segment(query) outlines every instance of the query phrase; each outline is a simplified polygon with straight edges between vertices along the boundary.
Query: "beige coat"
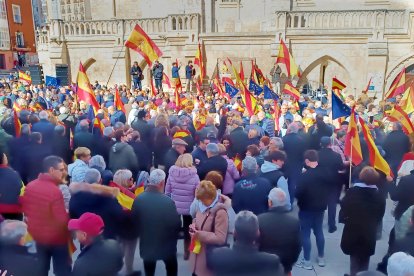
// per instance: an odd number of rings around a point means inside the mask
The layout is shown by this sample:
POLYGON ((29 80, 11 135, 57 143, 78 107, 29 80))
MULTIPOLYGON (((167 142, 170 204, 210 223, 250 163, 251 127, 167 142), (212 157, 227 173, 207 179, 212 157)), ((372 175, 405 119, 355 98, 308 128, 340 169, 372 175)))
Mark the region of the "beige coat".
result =
POLYGON ((201 250, 199 254, 191 253, 190 258, 190 266, 191 272, 196 274, 198 276, 208 276, 213 275, 211 271, 207 268, 206 259, 206 255, 205 244, 212 244, 221 245, 225 243, 227 238, 229 221, 228 216, 225 205, 222 203, 217 203, 213 208, 209 209, 203 213, 198 211, 193 222, 199 231, 199 239, 201 243, 201 250), (212 232, 213 227, 212 223, 215 215, 215 230, 216 231, 212 232), (204 225, 202 230, 201 228, 202 222, 206 219, 204 225))

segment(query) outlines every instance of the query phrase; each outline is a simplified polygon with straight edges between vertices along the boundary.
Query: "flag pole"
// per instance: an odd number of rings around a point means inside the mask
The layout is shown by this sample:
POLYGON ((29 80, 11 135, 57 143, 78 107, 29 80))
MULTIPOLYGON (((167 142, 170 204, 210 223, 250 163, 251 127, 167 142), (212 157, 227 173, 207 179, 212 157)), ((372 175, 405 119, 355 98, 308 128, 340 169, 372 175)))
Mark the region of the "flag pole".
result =
POLYGON ((115 62, 115 63, 112 69, 106 84, 106 87, 108 87, 108 84, 110 80, 116 66, 121 54, 122 54, 123 50, 125 45, 123 43, 121 50, 120 50, 115 62))
POLYGON ((350 156, 349 172, 349 183, 348 187, 350 188, 351 187, 352 175, 352 160, 353 148, 352 143, 353 137, 351 137, 351 141, 350 156))

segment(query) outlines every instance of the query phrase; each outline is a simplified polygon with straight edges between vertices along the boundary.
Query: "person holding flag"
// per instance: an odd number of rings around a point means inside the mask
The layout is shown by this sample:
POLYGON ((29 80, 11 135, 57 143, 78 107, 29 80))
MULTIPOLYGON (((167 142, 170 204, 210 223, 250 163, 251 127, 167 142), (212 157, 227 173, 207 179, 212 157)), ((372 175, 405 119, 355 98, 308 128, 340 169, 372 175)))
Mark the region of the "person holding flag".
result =
POLYGON ((192 64, 192 61, 190 60, 189 59, 188 63, 185 68, 186 84, 185 91, 188 92, 192 92, 194 79, 195 74, 195 70, 192 64))
POLYGON ((176 61, 172 63, 172 78, 173 82, 175 85, 175 90, 182 90, 182 86, 179 74, 179 71, 181 67, 182 66, 178 64, 178 61, 176 61))
POLYGON ((133 88, 135 89, 142 90, 142 86, 141 81, 143 78, 143 73, 141 67, 139 66, 137 61, 136 60, 130 70, 130 75, 132 76, 133 84, 133 88))

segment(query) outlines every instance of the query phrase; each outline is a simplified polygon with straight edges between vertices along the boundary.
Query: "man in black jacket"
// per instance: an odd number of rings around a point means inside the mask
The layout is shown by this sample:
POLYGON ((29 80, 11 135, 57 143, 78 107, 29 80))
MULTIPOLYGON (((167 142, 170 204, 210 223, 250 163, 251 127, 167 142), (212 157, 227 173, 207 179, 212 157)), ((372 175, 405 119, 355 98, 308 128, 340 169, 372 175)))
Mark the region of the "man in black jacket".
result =
POLYGON ((212 255, 211 264, 214 275, 221 276, 245 276, 249 275, 270 276, 280 276, 285 275, 283 271, 283 267, 277 255, 267 253, 258 251, 256 243, 260 235, 258 218, 251 211, 242 211, 237 214, 235 222, 235 230, 234 234, 235 242, 232 248, 223 247, 215 249, 212 255))
POLYGON ((135 61, 133 65, 130 70, 130 75, 132 76, 133 84, 133 88, 135 89, 142 90, 141 78, 142 76, 142 70, 138 64, 139 63, 135 61))
POLYGON ((226 174, 228 164, 226 160, 219 153, 219 149, 217 144, 213 143, 209 143, 206 147, 206 151, 208 159, 201 163, 200 164, 197 169, 197 173, 198 173, 200 179, 203 180, 209 171, 218 171, 222 176, 224 180, 224 178, 226 174))
POLYGON ((78 219, 71 219, 68 224, 69 230, 74 231, 79 242, 83 247, 73 267, 72 275, 76 276, 93 275, 116 275, 121 269, 123 265, 123 254, 120 246, 117 241, 109 239, 105 240, 101 235, 104 228, 104 223, 101 217, 93 213, 85 213, 78 219))
POLYGON ((313 230, 316 240, 318 251, 318 266, 325 266, 324 255, 324 247, 325 241, 322 227, 324 214, 327 207, 329 194, 329 178, 327 178, 325 170, 318 165, 318 153, 314 150, 307 150, 304 155, 306 170, 300 177, 296 191, 297 204, 299 208, 299 216, 301 227, 301 233, 302 245, 304 253, 304 258, 298 265, 308 270, 314 269, 310 260, 311 246, 310 235, 312 230, 313 230))
POLYGON ((233 129, 230 134, 230 140, 229 157, 232 158, 238 154, 241 159, 244 159, 247 147, 249 144, 249 139, 247 134, 243 129, 243 121, 240 119, 233 119, 232 121, 232 125, 233 129))
POLYGON ((41 275, 39 263, 40 262, 35 254, 30 254, 27 250, 27 248, 24 244, 25 237, 27 233, 27 226, 24 222, 13 220, 8 220, 0 223, 0 268, 1 272, 6 271, 10 274, 6 275, 23 276, 30 275, 37 276, 41 275))
POLYGON ((168 150, 164 157, 164 163, 165 167, 164 171, 168 174, 170 167, 173 166, 180 155, 184 154, 186 147, 188 144, 183 140, 179 138, 176 138, 172 140, 172 148, 168 150))
POLYGON ((298 218, 289 214, 289 210, 287 207, 290 202, 288 201, 284 191, 279 188, 274 188, 270 191, 268 200, 269 206, 269 211, 258 216, 260 228, 259 250, 279 256, 284 268, 285 273, 289 275, 293 265, 297 260, 301 251, 300 224, 298 218))
POLYGON ((242 162, 243 177, 235 184, 232 201, 232 205, 236 213, 243 210, 247 210, 251 211, 255 214, 258 215, 267 211, 268 209, 268 194, 272 188, 270 182, 266 179, 262 177, 257 176, 257 163, 254 157, 247 156, 242 162))
POLYGON ((181 224, 180 218, 178 214, 173 200, 164 194, 165 178, 165 174, 161 169, 156 169, 151 172, 148 185, 145 191, 135 199, 131 211, 133 220, 138 224, 136 236, 140 235, 140 255, 144 263, 145 275, 149 276, 153 276, 156 268, 156 261, 163 260, 166 266, 167 276, 176 276, 178 268, 176 252, 177 252, 177 239, 181 224))
POLYGON ((145 143, 149 148, 150 144, 150 140, 152 129, 152 128, 145 119, 147 114, 148 113, 144 110, 139 110, 141 111, 138 111, 137 117, 132 121, 131 126, 134 130, 137 130, 140 134, 140 140, 145 143))
POLYGON ((410 144, 408 136, 402 131, 402 126, 400 122, 395 122, 392 127, 392 131, 386 136, 383 144, 383 148, 386 153, 385 159, 389 164, 394 175, 398 175, 398 166, 399 166, 403 156, 406 153, 410 150, 410 144))

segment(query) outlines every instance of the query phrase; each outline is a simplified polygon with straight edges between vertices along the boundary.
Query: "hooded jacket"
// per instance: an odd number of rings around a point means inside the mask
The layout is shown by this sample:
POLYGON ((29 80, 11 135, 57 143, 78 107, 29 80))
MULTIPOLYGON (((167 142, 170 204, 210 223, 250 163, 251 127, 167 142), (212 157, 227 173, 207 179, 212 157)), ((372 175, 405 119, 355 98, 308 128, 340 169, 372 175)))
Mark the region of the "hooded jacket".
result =
POLYGON ((187 168, 182 168, 174 165, 170 168, 165 190, 165 194, 170 197, 174 201, 177 208, 177 212, 181 215, 190 215, 190 206, 194 198, 195 194, 195 190, 200 181, 195 167, 187 168))
POLYGON ((280 167, 277 165, 271 162, 267 161, 265 161, 261 167, 260 172, 260 176, 267 179, 271 184, 273 188, 277 187, 281 189, 285 192, 286 198, 286 203, 290 210, 290 195, 289 193, 287 180, 284 176, 283 172, 280 171, 280 167))
POLYGON ((122 142, 116 142, 111 148, 109 155, 109 169, 114 173, 120 169, 127 169, 131 171, 135 176, 138 169, 138 161, 133 149, 129 144, 122 142))

